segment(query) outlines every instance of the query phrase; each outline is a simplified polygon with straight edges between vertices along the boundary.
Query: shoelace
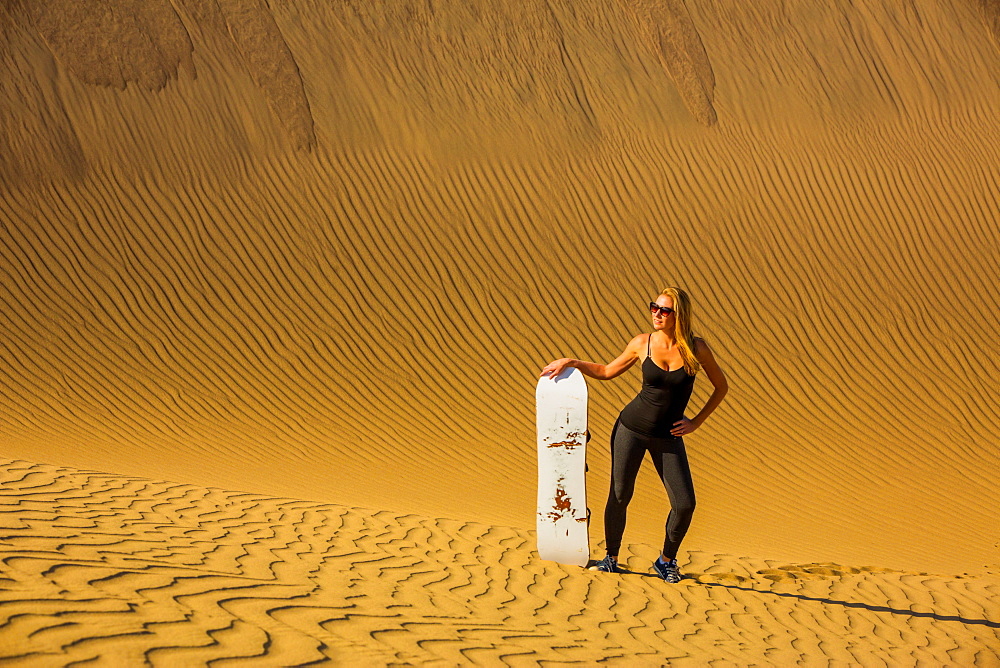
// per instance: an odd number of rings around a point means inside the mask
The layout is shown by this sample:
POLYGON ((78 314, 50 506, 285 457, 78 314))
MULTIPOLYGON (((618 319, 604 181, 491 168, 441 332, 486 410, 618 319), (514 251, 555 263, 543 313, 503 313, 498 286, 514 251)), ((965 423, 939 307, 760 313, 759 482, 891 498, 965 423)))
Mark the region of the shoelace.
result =
POLYGON ((663 562, 658 558, 656 561, 656 569, 664 579, 670 582, 680 582, 681 577, 676 560, 672 560, 668 562, 663 562))

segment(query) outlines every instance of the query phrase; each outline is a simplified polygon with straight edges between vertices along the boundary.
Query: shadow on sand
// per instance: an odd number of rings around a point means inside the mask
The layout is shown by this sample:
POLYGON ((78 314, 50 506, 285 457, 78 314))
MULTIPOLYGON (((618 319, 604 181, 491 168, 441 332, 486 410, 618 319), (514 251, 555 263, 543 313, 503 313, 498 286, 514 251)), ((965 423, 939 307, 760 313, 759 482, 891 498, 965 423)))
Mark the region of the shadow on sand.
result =
MULTIPOLYGON (((873 612, 881 612, 935 620, 957 622, 968 625, 984 626, 989 628, 1000 629, 1000 622, 983 619, 971 619, 955 615, 946 615, 930 612, 920 612, 864 603, 825 598, 787 592, 778 592, 737 585, 709 582, 703 582, 689 575, 683 576, 682 582, 701 584, 708 587, 716 587, 784 598, 815 602, 831 605, 837 605, 847 608, 867 610, 873 612)), ((656 573, 632 571, 623 568, 621 575, 661 579, 656 573)), ((590 561, 588 568, 596 566, 597 561, 590 561)))

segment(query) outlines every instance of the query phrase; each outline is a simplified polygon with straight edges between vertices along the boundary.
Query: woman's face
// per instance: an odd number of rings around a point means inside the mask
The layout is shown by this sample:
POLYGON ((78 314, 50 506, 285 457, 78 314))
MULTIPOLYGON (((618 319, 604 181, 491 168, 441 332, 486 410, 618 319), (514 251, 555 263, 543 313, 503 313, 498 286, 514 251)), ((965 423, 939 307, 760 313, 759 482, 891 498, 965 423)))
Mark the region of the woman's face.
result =
POLYGON ((650 306, 651 312, 652 323, 655 330, 672 330, 675 323, 676 315, 673 311, 674 304, 672 297, 665 295, 659 295, 654 303, 661 308, 654 310, 650 306))

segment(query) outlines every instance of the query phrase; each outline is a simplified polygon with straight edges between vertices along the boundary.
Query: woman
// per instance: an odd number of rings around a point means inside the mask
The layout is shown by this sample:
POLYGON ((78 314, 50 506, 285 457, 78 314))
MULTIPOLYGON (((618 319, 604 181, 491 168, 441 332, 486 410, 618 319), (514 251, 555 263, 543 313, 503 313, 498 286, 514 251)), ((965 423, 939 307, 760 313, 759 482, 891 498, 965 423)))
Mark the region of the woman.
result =
POLYGON ((692 314, 690 297, 681 288, 667 288, 649 304, 654 332, 635 336, 619 357, 607 364, 564 358, 553 361, 542 370, 541 375, 557 376, 568 367, 576 368, 586 375, 599 380, 609 380, 621 375, 640 359, 643 382, 640 392, 621 412, 612 432, 612 459, 611 486, 605 512, 606 556, 597 566, 600 571, 622 573, 617 561, 625 526, 627 507, 633 494, 636 478, 645 453, 649 452, 666 489, 671 505, 666 524, 666 535, 661 555, 653 564, 656 574, 668 582, 675 583, 681 580, 676 558, 680 544, 690 524, 695 506, 695 498, 683 437, 700 427, 721 402, 728 390, 728 384, 707 343, 691 334, 692 314), (699 370, 703 370, 715 389, 701 411, 692 419, 683 416, 699 370))

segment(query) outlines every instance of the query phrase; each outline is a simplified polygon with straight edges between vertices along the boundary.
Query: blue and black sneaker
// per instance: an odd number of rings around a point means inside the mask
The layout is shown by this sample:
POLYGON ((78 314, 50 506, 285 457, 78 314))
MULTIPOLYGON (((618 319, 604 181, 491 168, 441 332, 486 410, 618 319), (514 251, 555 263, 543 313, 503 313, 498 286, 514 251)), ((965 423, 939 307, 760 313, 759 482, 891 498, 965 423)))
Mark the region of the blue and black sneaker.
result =
POLYGON ((618 566, 617 559, 610 555, 608 555, 596 565, 596 569, 601 572, 622 573, 622 569, 618 566))
POLYGON ((659 558, 652 563, 656 574, 664 580, 670 583, 677 583, 681 581, 682 577, 678 567, 676 559, 671 559, 665 562, 659 558))

